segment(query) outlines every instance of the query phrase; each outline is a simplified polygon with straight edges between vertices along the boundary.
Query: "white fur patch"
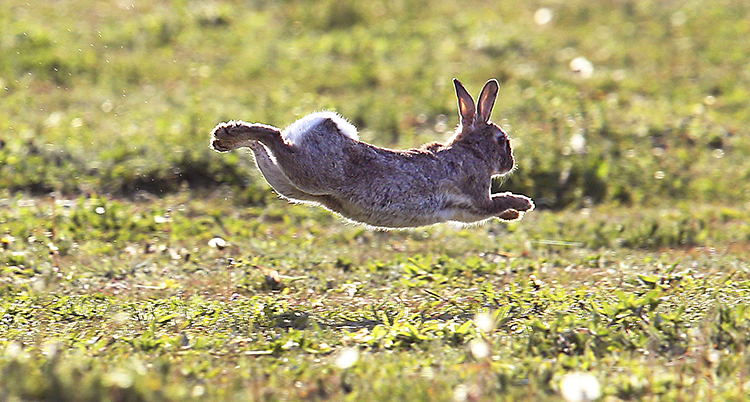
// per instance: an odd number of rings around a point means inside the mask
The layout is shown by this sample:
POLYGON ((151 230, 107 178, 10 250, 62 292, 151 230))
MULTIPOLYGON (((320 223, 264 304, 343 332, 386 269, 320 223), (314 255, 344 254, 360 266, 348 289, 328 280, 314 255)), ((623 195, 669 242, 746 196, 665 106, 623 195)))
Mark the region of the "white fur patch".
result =
POLYGON ((359 139, 357 128, 337 113, 328 111, 322 111, 309 114, 301 118, 290 125, 284 130, 282 134, 285 139, 292 144, 296 143, 314 128, 326 119, 331 119, 337 126, 341 133, 355 140, 359 139))

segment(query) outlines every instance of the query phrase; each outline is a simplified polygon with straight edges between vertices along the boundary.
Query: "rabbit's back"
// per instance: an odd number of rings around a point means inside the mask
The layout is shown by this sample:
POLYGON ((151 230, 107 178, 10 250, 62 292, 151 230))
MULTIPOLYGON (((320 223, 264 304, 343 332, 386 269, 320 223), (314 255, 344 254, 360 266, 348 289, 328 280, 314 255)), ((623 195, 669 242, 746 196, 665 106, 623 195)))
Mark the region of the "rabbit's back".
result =
MULTIPOLYGON (((299 119, 290 125, 283 131, 282 135, 287 142, 291 144, 298 145, 313 133, 320 131, 321 126, 327 121, 333 122, 337 128, 339 133, 354 140, 358 140, 359 138, 357 130, 354 126, 341 116, 334 112, 326 111, 309 114, 299 119)), ((335 133, 330 134, 335 136, 335 133)))

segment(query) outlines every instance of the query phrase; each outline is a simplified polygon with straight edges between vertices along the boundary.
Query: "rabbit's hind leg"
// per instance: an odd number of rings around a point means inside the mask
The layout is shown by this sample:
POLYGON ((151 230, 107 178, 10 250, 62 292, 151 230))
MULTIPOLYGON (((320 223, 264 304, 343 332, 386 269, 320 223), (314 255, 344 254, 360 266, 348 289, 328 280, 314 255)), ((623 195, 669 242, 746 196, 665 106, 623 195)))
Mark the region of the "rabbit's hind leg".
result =
POLYGON ((324 194, 320 195, 306 193, 293 184, 273 159, 264 145, 256 141, 251 141, 249 147, 253 152, 256 164, 268 184, 281 196, 293 202, 306 202, 319 204, 330 210, 346 216, 346 210, 339 200, 329 195, 324 194))
POLYGON ((265 146, 256 141, 250 141, 248 146, 252 151, 254 155, 256 164, 258 168, 269 185, 281 196, 288 199, 298 201, 302 201, 321 202, 320 197, 303 192, 292 183, 270 156, 265 146))
POLYGON ((280 130, 272 126, 260 124, 250 124, 240 121, 231 121, 226 123, 222 123, 216 126, 212 131, 210 145, 213 150, 220 152, 228 152, 235 149, 243 147, 250 147, 253 141, 260 141, 266 143, 272 143, 282 141, 280 130))

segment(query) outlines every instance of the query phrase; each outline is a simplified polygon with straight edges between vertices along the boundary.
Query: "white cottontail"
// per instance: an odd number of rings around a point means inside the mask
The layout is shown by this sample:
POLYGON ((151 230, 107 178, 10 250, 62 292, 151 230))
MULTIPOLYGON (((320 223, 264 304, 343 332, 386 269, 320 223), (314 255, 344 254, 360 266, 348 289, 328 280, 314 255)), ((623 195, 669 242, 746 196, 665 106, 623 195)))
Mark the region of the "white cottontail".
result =
POLYGON ((235 121, 219 124, 212 132, 211 147, 220 153, 247 146, 254 152, 256 164, 267 182, 283 197, 291 201, 318 204, 351 220, 380 228, 408 228, 450 221, 473 223, 496 217, 502 220, 518 220, 525 211, 533 210, 535 204, 529 197, 508 193, 491 194, 491 177, 508 173, 515 166, 508 135, 489 119, 498 91, 498 83, 493 78, 485 84, 476 107, 472 97, 458 80, 454 79, 460 117, 460 123, 447 143, 428 143, 417 149, 393 150, 378 147, 359 141, 356 128, 335 112, 312 113, 298 120, 283 131, 273 126, 235 121))

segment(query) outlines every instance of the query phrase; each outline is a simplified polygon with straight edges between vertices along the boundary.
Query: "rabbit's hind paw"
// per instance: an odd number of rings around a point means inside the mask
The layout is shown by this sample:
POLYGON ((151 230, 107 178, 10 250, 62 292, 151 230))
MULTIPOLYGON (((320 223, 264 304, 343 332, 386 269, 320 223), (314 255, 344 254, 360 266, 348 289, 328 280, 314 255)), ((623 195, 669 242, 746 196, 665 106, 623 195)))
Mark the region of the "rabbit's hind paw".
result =
POLYGON ((513 221, 517 220, 521 217, 521 213, 513 209, 509 209, 509 210, 504 211, 498 215, 497 216, 500 220, 507 221, 513 221))
POLYGON ((212 132, 211 135, 210 147, 214 150, 220 152, 228 152, 239 147, 244 146, 244 144, 240 145, 244 139, 242 135, 241 135, 244 128, 246 130, 245 124, 240 122, 230 122, 226 123, 222 123, 216 126, 212 132))

